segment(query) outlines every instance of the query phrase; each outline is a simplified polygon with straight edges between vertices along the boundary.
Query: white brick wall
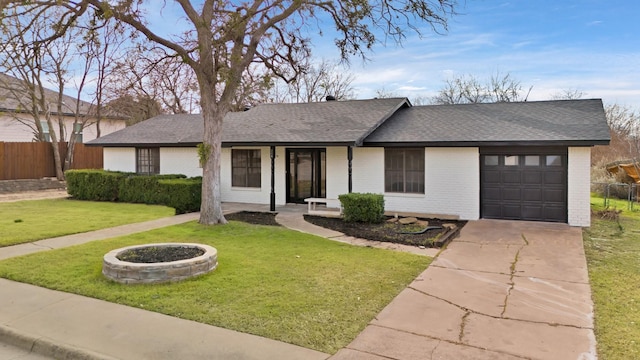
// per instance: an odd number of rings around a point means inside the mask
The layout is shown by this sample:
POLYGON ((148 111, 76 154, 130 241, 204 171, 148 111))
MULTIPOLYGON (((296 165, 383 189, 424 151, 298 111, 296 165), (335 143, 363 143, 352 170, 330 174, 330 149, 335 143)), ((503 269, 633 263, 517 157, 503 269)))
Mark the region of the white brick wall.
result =
MULTIPOLYGON (((328 147, 326 150, 326 198, 331 199, 338 199, 339 195, 344 194, 348 192, 348 170, 347 147, 328 147)), ((340 208, 340 202, 336 200, 327 202, 327 207, 332 208, 340 208)))
POLYGON ((202 176, 202 168, 200 168, 199 159, 196 147, 164 147, 160 149, 160 174, 183 174, 189 177, 202 176))
MULTIPOLYGON (((233 187, 231 173, 231 158, 232 148, 222 148, 221 171, 221 182, 222 202, 229 202, 250 203, 269 204, 270 200, 270 147, 234 147, 234 149, 259 149, 261 152, 261 188, 233 187)), ((278 193, 277 188, 275 193, 278 193)))
POLYGON ((572 226, 577 226, 586 227, 590 226, 590 183, 591 147, 568 147, 568 223, 572 226))
POLYGON ((354 152, 353 171, 353 191, 385 194, 385 207, 386 211, 411 212, 438 215, 458 216, 462 219, 471 220, 479 219, 479 153, 478 148, 425 148, 425 194, 410 194, 384 193, 384 148, 355 148, 354 152))
POLYGON ((104 147, 103 150, 103 168, 106 170, 118 171, 127 172, 136 172, 136 155, 135 148, 128 147, 124 148, 104 147))

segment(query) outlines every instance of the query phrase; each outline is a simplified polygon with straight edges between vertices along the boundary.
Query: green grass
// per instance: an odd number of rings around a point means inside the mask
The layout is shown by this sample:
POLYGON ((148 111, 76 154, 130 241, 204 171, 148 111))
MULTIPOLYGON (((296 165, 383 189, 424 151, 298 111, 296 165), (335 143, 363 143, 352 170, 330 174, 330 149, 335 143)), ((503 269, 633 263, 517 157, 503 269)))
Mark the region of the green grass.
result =
POLYGON ((345 346, 403 289, 431 262, 430 258, 392 251, 348 245, 278 227, 251 225, 232 221, 228 225, 207 227, 194 222, 153 231, 10 259, 0 262, 0 276, 45 287, 84 295, 278 340, 329 353, 333 353, 345 346), (219 267, 212 273, 177 283, 158 285, 124 285, 106 280, 101 274, 102 257, 107 251, 129 245, 168 241, 173 242, 193 242, 213 245, 218 251, 219 267))
MULTIPOLYGON (((595 331, 598 344, 598 354, 600 359, 640 359, 640 206, 636 203, 633 211, 628 210, 627 202, 612 199, 608 207, 623 210, 619 223, 613 220, 603 220, 593 215, 591 227, 584 230, 584 243, 595 310, 595 331)), ((593 210, 603 210, 603 198, 592 197, 591 202, 593 210)))
POLYGON ((90 231, 126 224, 145 221, 173 215, 174 209, 163 206, 153 206, 138 204, 81 201, 65 199, 53 199, 49 200, 40 200, 0 203, 0 247, 18 244, 48 238, 90 231))

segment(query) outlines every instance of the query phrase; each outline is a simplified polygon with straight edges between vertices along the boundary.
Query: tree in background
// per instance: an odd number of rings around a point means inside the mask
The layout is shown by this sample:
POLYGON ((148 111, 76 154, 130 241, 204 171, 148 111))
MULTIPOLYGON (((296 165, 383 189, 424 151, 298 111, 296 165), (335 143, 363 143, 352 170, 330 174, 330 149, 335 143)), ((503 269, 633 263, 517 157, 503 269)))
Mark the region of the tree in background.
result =
POLYGON ((491 78, 484 82, 472 75, 463 75, 445 80, 445 85, 432 100, 432 104, 459 104, 476 103, 509 102, 526 101, 532 87, 524 94, 520 81, 515 79, 510 73, 503 75, 499 72, 490 77, 491 78))
POLYGON ((308 56, 306 59, 300 60, 303 70, 289 82, 285 82, 282 78, 276 78, 269 92, 269 102, 284 103, 293 103, 316 102, 325 100, 327 96, 331 96, 338 100, 347 100, 355 97, 352 85, 354 78, 353 74, 340 70, 338 62, 332 62, 324 59, 318 63, 313 63, 308 56))
POLYGON ((149 27, 142 1, 58 0, 44 0, 33 2, 2 0, 2 22, 7 18, 7 9, 16 8, 25 17, 41 17, 42 9, 56 7, 64 12, 56 19, 60 21, 54 28, 58 33, 49 39, 55 39, 74 26, 78 19, 91 13, 96 13, 129 25, 143 36, 172 53, 192 69, 197 80, 204 124, 203 145, 203 184, 200 222, 204 224, 226 223, 221 206, 220 169, 221 157, 222 125, 225 115, 233 109, 234 100, 245 73, 252 64, 258 63, 275 76, 282 77, 300 72, 299 59, 309 52, 310 42, 307 32, 315 25, 319 34, 325 26, 334 26, 336 34, 335 42, 344 60, 353 55, 364 56, 377 41, 378 30, 383 33, 384 38, 400 42, 409 30, 422 34, 422 24, 426 23, 433 30, 446 29, 448 17, 454 12, 455 0, 422 1, 418 0, 380 1, 317 1, 313 0, 197 1, 177 0, 177 5, 184 13, 184 18, 191 28, 187 31, 169 36, 155 32, 149 27))

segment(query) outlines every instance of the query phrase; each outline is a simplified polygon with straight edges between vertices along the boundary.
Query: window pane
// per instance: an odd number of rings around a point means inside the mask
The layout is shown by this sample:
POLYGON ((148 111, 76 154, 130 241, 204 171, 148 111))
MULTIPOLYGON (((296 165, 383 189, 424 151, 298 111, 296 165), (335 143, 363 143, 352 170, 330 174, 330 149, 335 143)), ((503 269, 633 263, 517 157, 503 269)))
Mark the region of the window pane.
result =
POLYGON ((160 163, 159 148, 136 148, 136 172, 140 174, 145 174, 149 175, 154 174, 159 174, 160 170, 160 163))
POLYGON ((557 155, 547 155, 546 158, 546 165, 549 166, 562 166, 562 161, 561 156, 557 155))
POLYGON ((232 186, 237 187, 261 187, 261 150, 232 149, 232 186))
POLYGON ((497 166, 499 163, 499 157, 496 155, 485 155, 484 160, 484 164, 488 166, 497 166))
POLYGON ((537 155, 528 155, 526 156, 525 157, 525 166, 539 166, 540 164, 540 157, 537 155))
POLYGON ((424 156, 424 148, 414 149, 397 148, 395 149, 385 149, 385 192, 391 192, 414 193, 424 193, 424 173, 425 169, 424 156))
POLYGON ((505 166, 515 166, 519 165, 519 156, 515 155, 517 156, 504 156, 504 162, 505 166))

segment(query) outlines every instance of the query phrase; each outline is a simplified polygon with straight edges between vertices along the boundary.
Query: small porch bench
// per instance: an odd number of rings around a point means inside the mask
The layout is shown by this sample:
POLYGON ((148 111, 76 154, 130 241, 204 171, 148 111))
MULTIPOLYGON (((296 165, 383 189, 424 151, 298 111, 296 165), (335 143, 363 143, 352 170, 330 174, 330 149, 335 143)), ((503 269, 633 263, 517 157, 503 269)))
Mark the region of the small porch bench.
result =
POLYGON ((312 215, 316 215, 332 217, 340 217, 342 214, 341 208, 340 210, 317 210, 317 204, 326 204, 331 201, 338 201, 338 199, 322 198, 305 198, 304 200, 308 205, 308 214, 312 215))

